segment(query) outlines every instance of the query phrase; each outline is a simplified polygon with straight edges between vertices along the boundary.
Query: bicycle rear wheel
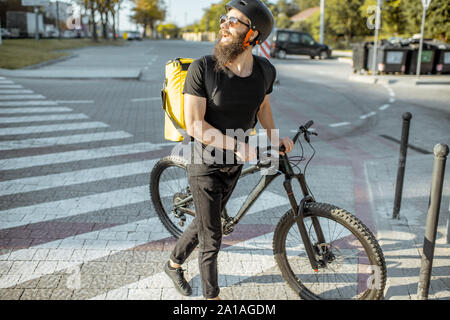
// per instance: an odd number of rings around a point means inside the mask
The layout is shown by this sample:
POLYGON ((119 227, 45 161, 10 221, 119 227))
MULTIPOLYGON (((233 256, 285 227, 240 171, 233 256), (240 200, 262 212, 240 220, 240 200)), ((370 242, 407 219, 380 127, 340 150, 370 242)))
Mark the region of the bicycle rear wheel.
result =
POLYGON ((151 172, 149 188, 153 205, 159 218, 168 231, 177 239, 182 235, 186 228, 192 221, 195 215, 193 200, 187 202, 181 206, 177 207, 175 205, 179 202, 191 197, 186 166, 187 164, 186 160, 182 157, 168 156, 158 161, 151 172))
POLYGON ((317 272, 313 270, 304 247, 303 242, 296 223, 296 218, 291 209, 282 217, 275 230, 273 244, 275 258, 283 277, 294 291, 298 293, 301 298, 309 300, 322 299, 352 299, 371 300, 382 299, 386 281, 386 267, 382 251, 376 239, 367 227, 358 219, 346 211, 328 204, 308 203, 306 207, 304 220, 308 235, 315 250, 317 260, 321 260, 322 265, 317 272), (312 223, 312 217, 316 217, 321 225, 325 239, 325 243, 318 243, 312 223))

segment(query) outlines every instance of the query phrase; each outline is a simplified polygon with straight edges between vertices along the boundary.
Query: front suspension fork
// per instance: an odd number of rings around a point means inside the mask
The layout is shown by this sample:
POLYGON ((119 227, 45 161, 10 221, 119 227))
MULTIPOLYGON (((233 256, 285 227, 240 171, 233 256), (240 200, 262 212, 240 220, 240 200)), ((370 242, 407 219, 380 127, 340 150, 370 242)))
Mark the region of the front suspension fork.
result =
MULTIPOLYGON (((304 188, 304 184, 300 176, 299 180, 302 190, 305 196, 298 205, 293 193, 292 188, 291 180, 292 179, 288 178, 282 183, 286 191, 292 208, 296 219, 297 226, 299 230, 307 255, 311 265, 312 269, 317 272, 319 268, 319 264, 316 258, 315 250, 314 249, 304 223, 304 212, 306 203, 314 200, 308 193, 304 188)), ((317 237, 318 243, 325 243, 324 236, 319 222, 317 217, 311 217, 312 223, 317 237)))

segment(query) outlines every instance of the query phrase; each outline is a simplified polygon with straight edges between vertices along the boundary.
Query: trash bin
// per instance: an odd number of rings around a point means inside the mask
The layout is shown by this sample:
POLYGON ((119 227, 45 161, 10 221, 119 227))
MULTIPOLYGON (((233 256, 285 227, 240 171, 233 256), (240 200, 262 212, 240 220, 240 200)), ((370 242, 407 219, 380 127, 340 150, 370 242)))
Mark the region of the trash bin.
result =
POLYGON ((367 71, 367 62, 368 54, 367 47, 369 43, 367 42, 361 42, 359 43, 355 43, 351 44, 352 49, 353 69, 353 73, 358 73, 356 72, 362 73, 367 71))
MULTIPOLYGON (((382 42, 377 51, 376 71, 383 73, 406 73, 406 65, 409 49, 398 44, 394 44, 387 42, 382 42)), ((370 45, 368 50, 368 54, 367 69, 370 70, 372 69, 373 59, 373 54, 374 46, 370 45)))
POLYGON ((430 45, 432 45, 436 48, 435 55, 435 61, 433 71, 433 73, 440 74, 450 74, 450 44, 446 43, 437 43, 433 44, 430 45))
MULTIPOLYGON (((421 63, 420 74, 431 74, 433 71, 436 48, 432 44, 431 46, 428 42, 424 42, 422 52, 421 63)), ((407 73, 412 74, 417 74, 417 65, 419 49, 420 44, 415 43, 411 43, 409 47, 410 48, 410 52, 406 63, 407 73)))

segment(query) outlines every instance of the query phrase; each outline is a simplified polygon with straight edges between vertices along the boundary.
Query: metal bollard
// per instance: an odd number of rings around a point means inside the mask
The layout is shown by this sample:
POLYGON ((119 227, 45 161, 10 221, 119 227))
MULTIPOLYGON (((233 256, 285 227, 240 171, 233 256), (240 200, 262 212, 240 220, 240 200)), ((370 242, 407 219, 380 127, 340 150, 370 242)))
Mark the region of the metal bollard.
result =
POLYGON ((408 145, 410 122, 412 117, 412 113, 407 112, 402 115, 403 120, 400 150, 400 153, 398 165, 398 169, 394 200, 393 219, 399 219, 399 215, 402 195, 404 176, 406 160, 408 145))
POLYGON ((425 233, 419 281, 418 288, 418 294, 417 298, 420 300, 424 300, 428 298, 429 287, 434 253, 438 220, 443 187, 446 159, 449 152, 448 146, 444 144, 437 144, 434 149, 434 154, 435 154, 433 171, 428 213, 427 217, 425 233))
POLYGON ((450 244, 450 203, 449 205, 449 211, 447 219, 447 229, 446 240, 446 244, 450 244))

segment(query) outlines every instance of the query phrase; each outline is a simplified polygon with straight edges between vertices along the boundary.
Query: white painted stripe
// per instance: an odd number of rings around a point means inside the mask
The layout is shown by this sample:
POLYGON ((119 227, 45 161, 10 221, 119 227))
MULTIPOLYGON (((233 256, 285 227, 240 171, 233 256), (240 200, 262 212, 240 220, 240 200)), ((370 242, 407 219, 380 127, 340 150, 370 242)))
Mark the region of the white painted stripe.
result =
POLYGON ((14 135, 29 134, 49 132, 68 131, 82 130, 96 128, 103 128, 110 127, 106 124, 101 122, 81 122, 79 123, 58 124, 54 125, 44 125, 34 126, 16 127, 6 128, 0 129, 0 135, 14 135))
POLYGON ((386 105, 382 105, 379 109, 381 110, 385 110, 389 108, 390 106, 390 104, 384 104, 386 105))
POLYGON ((77 161, 98 159, 123 155, 142 153, 161 149, 160 145, 148 143, 138 143, 136 144, 132 144, 109 147, 90 149, 73 151, 58 153, 33 156, 16 158, 12 158, 0 160, 0 170, 14 170, 32 167, 73 162, 77 161))
POLYGON ((92 100, 56 100, 55 102, 59 103, 76 104, 92 104, 95 102, 92 100))
POLYGON ((389 99, 389 103, 393 103, 397 100, 393 97, 392 97, 389 99))
POLYGON ((127 240, 96 240, 99 235, 103 231, 95 231, 67 238, 50 242, 29 248, 15 251, 5 255, 0 256, 0 261, 17 261, 25 255, 34 255, 38 249, 48 249, 48 257, 56 256, 61 256, 61 253, 67 254, 68 250, 83 249, 83 258, 75 259, 69 259, 62 261, 55 260, 51 266, 41 268, 37 268, 39 262, 46 260, 31 260, 21 261, 20 267, 15 270, 11 268, 8 273, 9 277, 3 276, 0 280, 0 288, 7 288, 17 284, 39 278, 45 275, 67 269, 78 268, 84 263, 117 253, 119 251, 128 249, 154 241, 156 241, 170 236, 156 216, 149 219, 118 226, 103 230, 110 233, 117 233, 126 234, 127 240), (148 231, 143 232, 137 231, 139 227, 145 227, 148 231), (137 241, 132 237, 136 237, 137 241))
POLYGON ((373 116, 376 115, 376 112, 370 112, 370 113, 360 116, 360 120, 361 119, 363 120, 373 116))
POLYGON ((0 80, 5 80, 5 77, 0 77, 0 80))
POLYGON ((140 186, 136 187, 116 190, 111 192, 100 193, 92 195, 43 203, 39 204, 0 211, 0 229, 4 229, 11 228, 28 224, 35 223, 74 216, 102 210, 144 202, 149 200, 148 190, 148 186, 140 186))
POLYGON ((336 123, 328 125, 331 127, 337 127, 346 126, 352 124, 349 122, 340 122, 342 123, 336 123))
POLYGON ((68 112, 72 111, 72 109, 67 107, 34 107, 20 108, 16 107, 18 108, 0 108, 0 114, 8 114, 29 113, 51 113, 64 112, 68 112))
POLYGON ((66 136, 62 136, 47 138, 28 139, 22 140, 0 141, 0 150, 12 150, 32 148, 47 147, 61 145, 74 144, 98 141, 103 141, 119 139, 123 139, 128 138, 133 136, 127 132, 119 131, 117 132, 104 132, 88 134, 72 135, 66 136))
POLYGON ((119 165, 73 171, 57 174, 48 175, 5 181, 0 183, 0 196, 8 195, 25 192, 29 192, 43 190, 51 188, 62 187, 78 184, 87 183, 130 176, 139 174, 150 173, 158 159, 150 160, 119 165))
POLYGON ((131 99, 131 102, 136 102, 153 101, 158 101, 162 99, 159 97, 151 97, 149 98, 141 98, 131 99))
POLYGON ((5 107, 26 106, 44 106, 59 105, 54 101, 47 100, 41 101, 43 100, 39 101, 38 100, 36 101, 8 101, 6 102, 0 101, 0 107, 5 106, 5 107))
MULTIPOLYGON (((15 251, 0 257, 0 261, 15 261, 26 255, 34 255, 37 249, 45 248, 49 250, 47 256, 59 256, 59 252, 76 249, 82 249, 84 253, 83 257, 75 260, 69 259, 58 262, 54 268, 42 268, 36 272, 37 261, 23 261, 22 269, 8 273, 20 275, 20 279, 11 277, 3 277, 0 281, 0 288, 10 287, 19 283, 38 278, 44 275, 79 266, 84 263, 114 254, 119 251, 125 250, 171 236, 157 217, 147 219, 102 230, 82 234, 24 249, 15 251), (105 235, 116 233, 125 236, 125 240, 106 240, 105 235), (34 270, 28 273, 21 270, 34 270)), ((37 222, 80 214, 144 201, 148 201, 148 186, 142 186, 98 195, 49 203, 28 208, 29 213, 22 216, 29 218, 32 214, 36 216, 37 222)), ((249 275, 260 272, 260 267, 254 268, 254 265, 266 266, 266 258, 274 263, 273 257, 271 253, 273 233, 270 233, 239 243, 239 247, 251 250, 252 253, 234 252, 235 247, 229 247, 220 251, 238 255, 246 254, 253 255, 252 259, 243 259, 252 263, 252 267, 246 263, 242 266, 246 271, 236 269, 235 259, 228 261, 235 266, 228 269, 234 273, 249 275), (261 255, 256 256, 258 249, 261 255)), ((10 223, 3 228, 10 228, 17 225, 10 223)), ((142 286, 147 286, 148 281, 146 280, 142 286)), ((6 216, 0 212, 0 218, 6 216)), ((190 262, 197 263, 195 259, 190 262)))
POLYGON ((31 90, 0 90, 0 94, 32 94, 35 93, 31 90))
POLYGON ((5 89, 19 89, 24 87, 22 85, 18 85, 14 84, 15 85, 4 84, 0 84, 0 88, 5 89))
MULTIPOLYGON (((235 246, 230 246, 223 249, 219 252, 219 258, 226 255, 227 259, 220 260, 220 270, 226 270, 226 272, 219 274, 218 281, 222 288, 229 287, 240 282, 246 278, 262 273, 266 270, 273 268, 276 264, 272 254, 272 244, 273 232, 272 232, 240 242, 235 246), (240 250, 236 250, 236 247, 248 249, 248 251, 240 250)), ((154 289, 166 288, 169 277, 162 271, 133 283, 111 290, 106 293, 91 298, 91 300, 97 300, 114 297, 120 299, 133 299, 136 297, 130 296, 125 296, 121 293, 131 291, 134 289, 149 289, 148 292, 144 292, 141 298, 148 299, 160 299, 160 297, 153 296, 154 289)), ((198 270, 198 259, 190 259, 186 264, 185 268, 188 270, 198 270)), ((182 297, 173 287, 173 292, 169 292, 173 299, 179 299, 182 297)), ((193 279, 192 287, 201 288, 200 278, 193 279)), ((192 300, 199 296, 191 296, 192 300)))
POLYGON ((9 80, 0 80, 0 84, 14 84, 14 82, 9 80))
POLYGON ((42 95, 0 95, 0 100, 33 100, 42 99, 46 99, 46 97, 42 95))
POLYGON ((56 115, 34 116, 12 117, 0 117, 0 123, 18 123, 39 122, 54 121, 73 120, 77 120, 86 119, 90 118, 87 115, 83 114, 64 114, 62 115, 56 115))

